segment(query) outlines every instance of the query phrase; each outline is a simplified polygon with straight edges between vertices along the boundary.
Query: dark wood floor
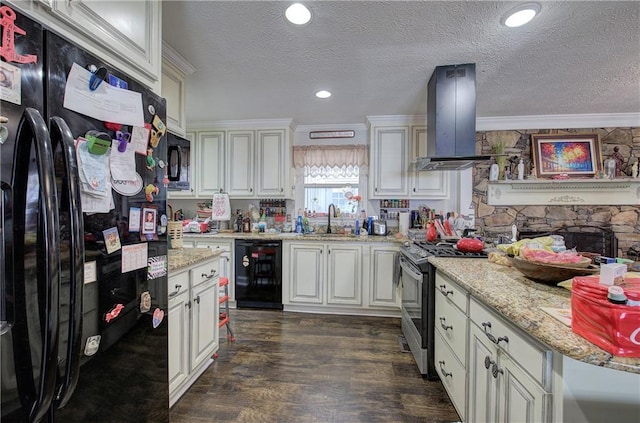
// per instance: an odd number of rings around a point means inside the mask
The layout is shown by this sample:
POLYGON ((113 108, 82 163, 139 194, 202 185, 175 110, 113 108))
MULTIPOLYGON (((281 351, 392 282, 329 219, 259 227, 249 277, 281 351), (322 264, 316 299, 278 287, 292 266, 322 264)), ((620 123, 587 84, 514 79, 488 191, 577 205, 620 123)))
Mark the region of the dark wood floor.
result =
POLYGON ((218 359, 212 365, 171 410, 171 422, 297 422, 454 422, 459 418, 439 381, 427 381, 421 377, 410 353, 402 352, 398 339, 401 334, 399 319, 370 317, 323 315, 257 310, 231 310, 237 341, 231 344, 222 337, 218 359))

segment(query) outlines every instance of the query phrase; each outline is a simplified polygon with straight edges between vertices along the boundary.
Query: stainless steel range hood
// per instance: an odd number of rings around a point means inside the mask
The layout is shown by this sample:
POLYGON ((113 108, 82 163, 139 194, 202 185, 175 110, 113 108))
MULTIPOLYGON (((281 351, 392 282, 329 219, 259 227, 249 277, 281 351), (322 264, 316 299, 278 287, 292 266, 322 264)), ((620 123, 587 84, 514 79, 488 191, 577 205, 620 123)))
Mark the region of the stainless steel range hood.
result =
POLYGON ((427 112, 427 142, 426 157, 416 158, 414 164, 416 170, 459 170, 468 168, 479 162, 488 161, 492 156, 475 155, 476 93, 475 64, 467 64, 440 66, 436 67, 428 83, 427 112))

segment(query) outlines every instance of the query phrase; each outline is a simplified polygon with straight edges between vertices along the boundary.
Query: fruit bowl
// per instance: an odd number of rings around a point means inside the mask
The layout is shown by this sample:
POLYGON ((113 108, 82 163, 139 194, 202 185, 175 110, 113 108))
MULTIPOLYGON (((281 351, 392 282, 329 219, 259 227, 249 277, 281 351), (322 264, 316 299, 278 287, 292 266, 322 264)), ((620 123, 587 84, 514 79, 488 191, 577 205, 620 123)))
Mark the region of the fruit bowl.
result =
POLYGON ((548 263, 532 260, 524 260, 532 263, 545 265, 560 266, 570 268, 588 268, 592 263, 592 259, 587 257, 583 257, 579 262, 571 263, 572 262, 552 263, 548 263))
POLYGON ((526 260, 519 257, 510 258, 511 265, 519 271, 526 277, 533 280, 547 284, 556 284, 565 280, 570 279, 576 276, 585 276, 599 273, 599 267, 589 264, 585 267, 573 267, 562 265, 555 265, 536 262, 526 260))

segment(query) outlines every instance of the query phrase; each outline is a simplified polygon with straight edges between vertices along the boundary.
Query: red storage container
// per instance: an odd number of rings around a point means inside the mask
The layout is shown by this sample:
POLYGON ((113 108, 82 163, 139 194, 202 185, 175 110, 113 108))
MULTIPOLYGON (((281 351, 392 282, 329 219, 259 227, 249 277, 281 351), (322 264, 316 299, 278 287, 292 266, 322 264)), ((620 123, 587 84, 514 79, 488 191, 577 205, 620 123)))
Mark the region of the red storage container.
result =
MULTIPOLYGON (((574 277, 572 285, 571 307, 572 313, 572 331, 614 355, 624 357, 633 357, 640 358, 640 307, 612 304, 607 298, 608 286, 600 285, 598 277, 574 277)), ((630 300, 640 300, 640 278, 627 278, 621 286, 630 300)))

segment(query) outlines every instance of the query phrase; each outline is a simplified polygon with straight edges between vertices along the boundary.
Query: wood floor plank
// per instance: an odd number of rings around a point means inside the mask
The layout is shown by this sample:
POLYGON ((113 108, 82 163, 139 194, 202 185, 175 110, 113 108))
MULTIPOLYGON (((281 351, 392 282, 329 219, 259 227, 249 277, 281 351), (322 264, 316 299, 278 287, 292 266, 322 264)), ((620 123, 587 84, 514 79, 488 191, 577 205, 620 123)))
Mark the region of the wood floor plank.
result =
POLYGON ((171 423, 231 422, 307 423, 396 422, 453 422, 459 419, 440 381, 429 381, 421 377, 411 354, 401 351, 398 338, 401 334, 399 319, 355 316, 343 316, 256 310, 232 310, 231 315, 237 342, 232 343, 225 339, 223 330, 218 358, 171 410, 171 423))

